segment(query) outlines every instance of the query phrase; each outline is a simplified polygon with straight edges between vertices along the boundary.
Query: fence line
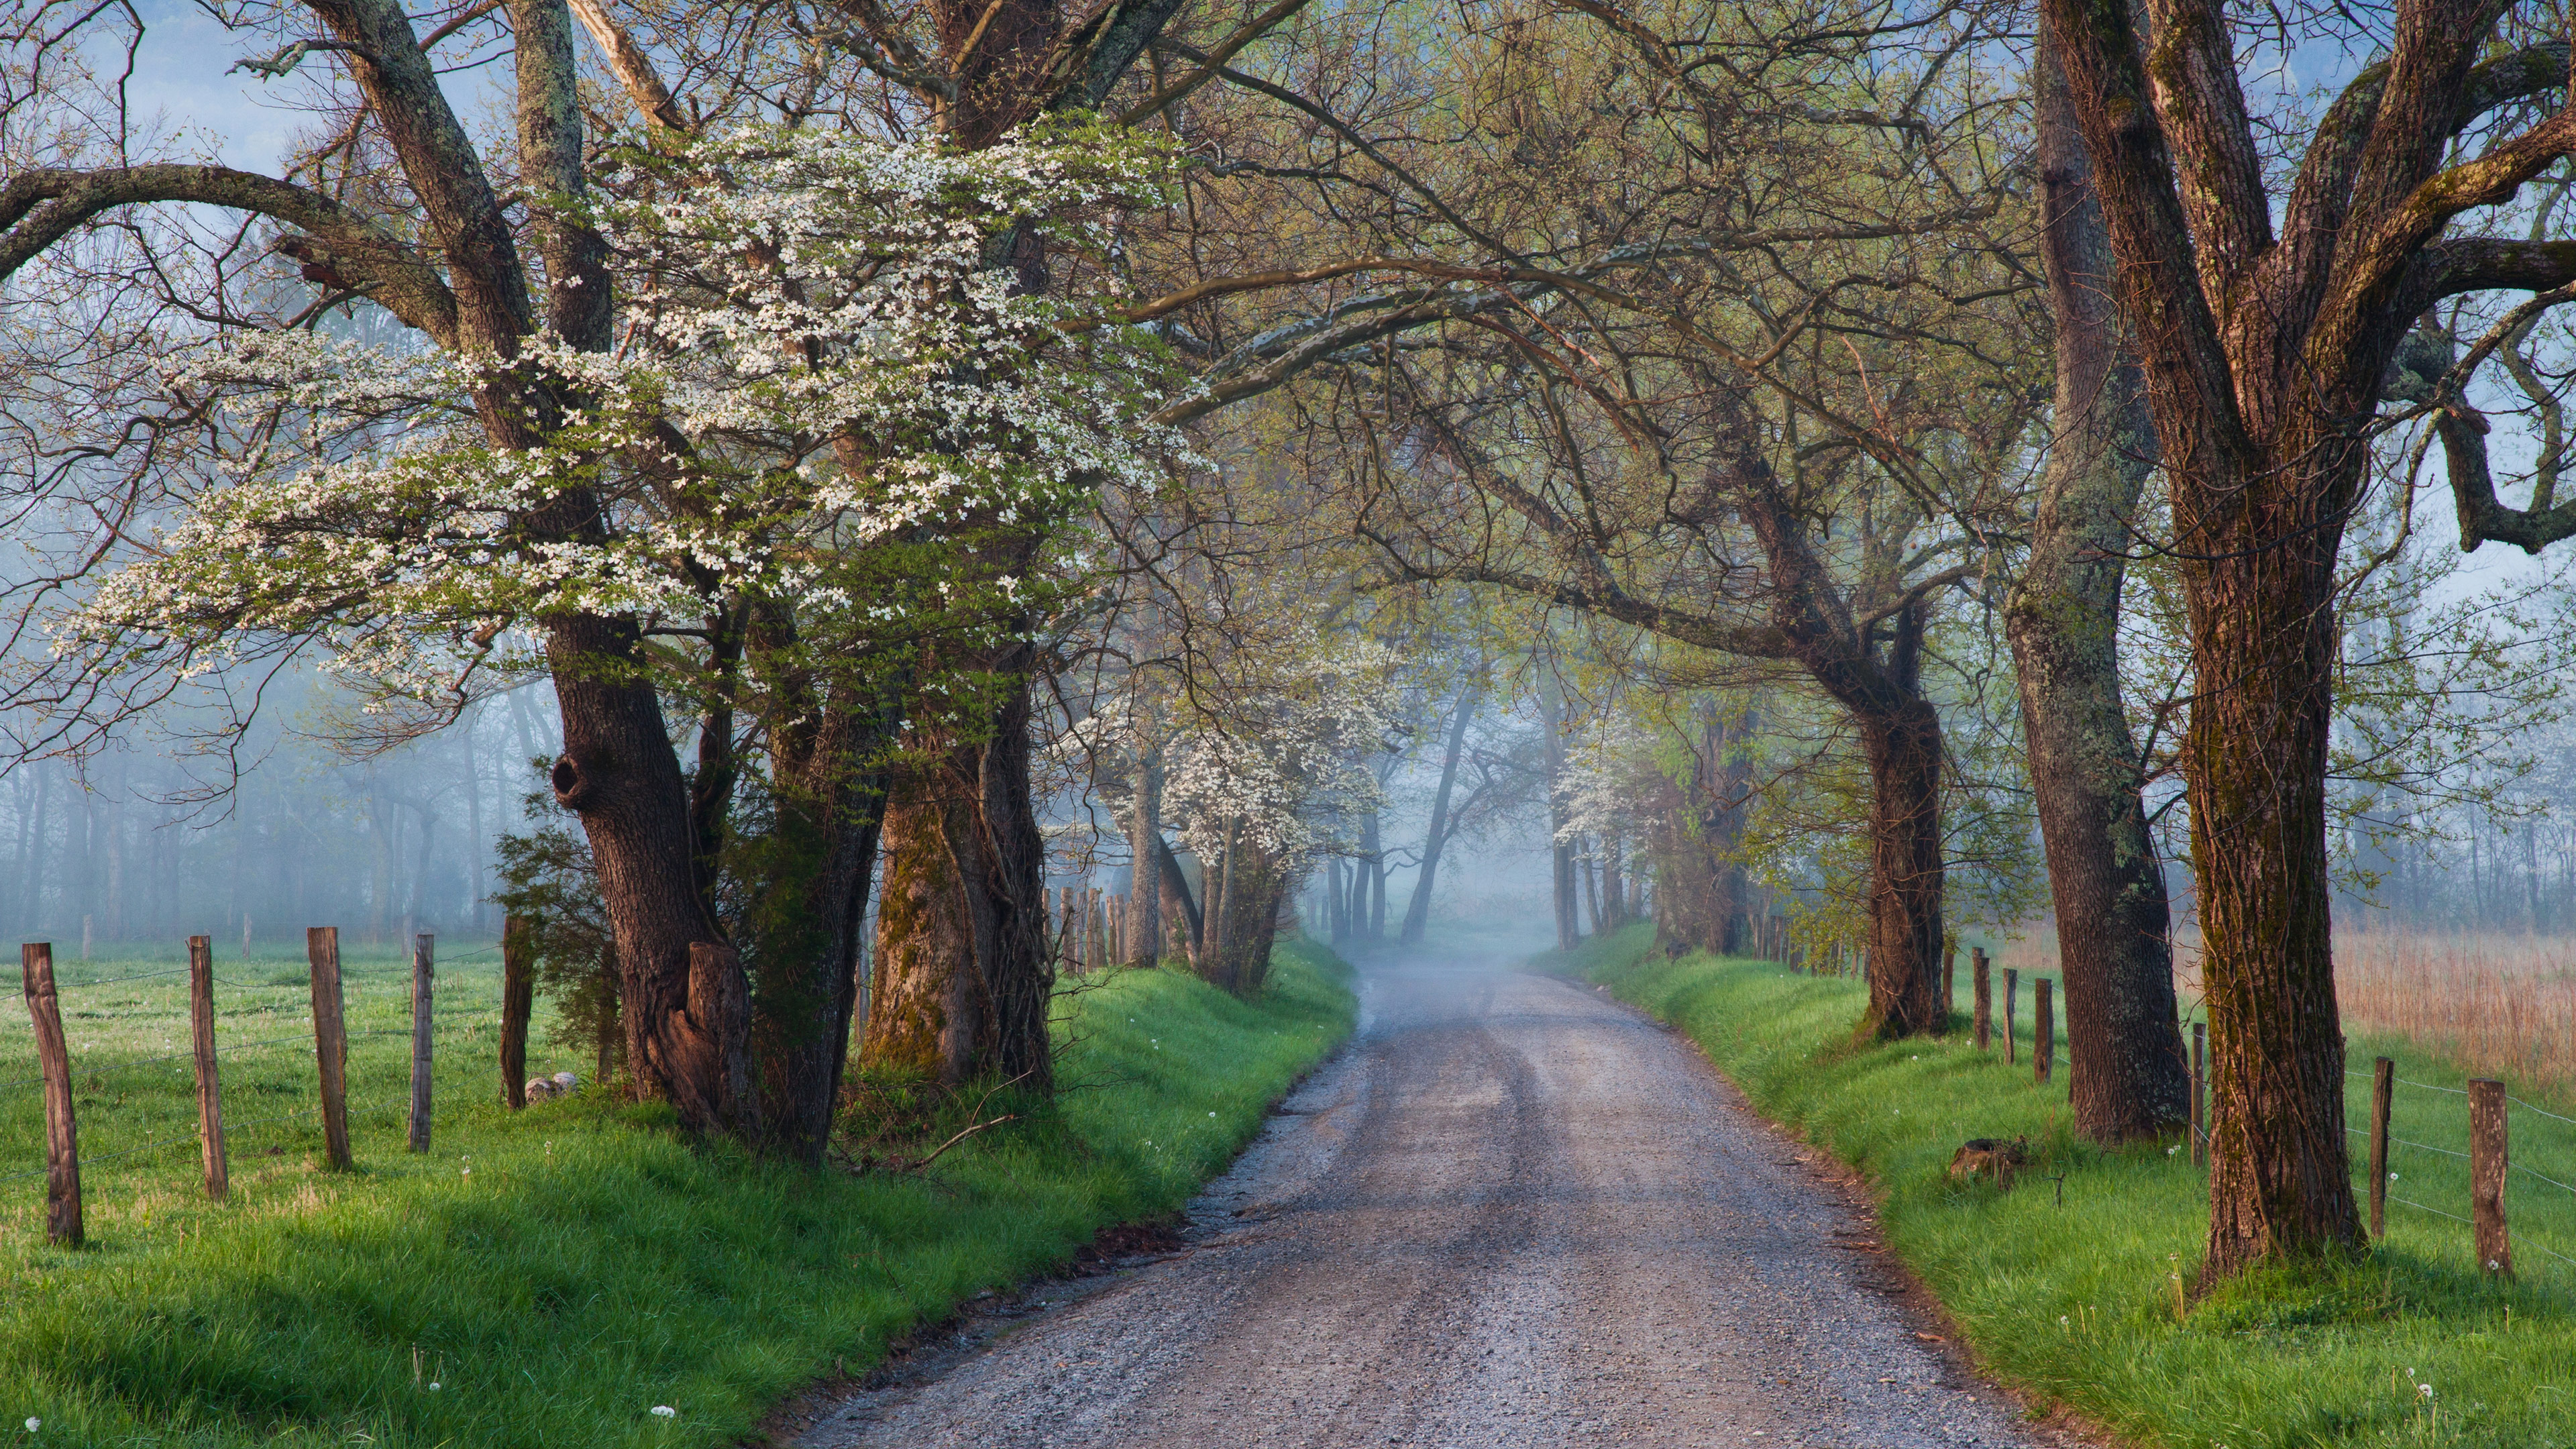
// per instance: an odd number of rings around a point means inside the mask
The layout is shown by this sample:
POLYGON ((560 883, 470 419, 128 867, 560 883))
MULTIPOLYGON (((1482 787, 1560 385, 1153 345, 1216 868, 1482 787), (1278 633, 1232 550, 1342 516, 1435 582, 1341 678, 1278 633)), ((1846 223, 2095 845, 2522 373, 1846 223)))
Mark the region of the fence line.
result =
MULTIPOLYGON (((2387 1140, 2393 1145, 2404 1146, 2437 1153, 2464 1160, 2471 1160, 2471 1154, 2421 1143, 2396 1138, 2392 1136, 2387 1140)), ((2347 1134, 2368 1137, 2368 1133, 2363 1129, 2346 1127, 2347 1134)))
MULTIPOLYGON (((371 1038, 410 1038, 410 1147, 426 1150, 428 1068, 439 1029, 472 1031, 489 1012, 481 1006, 441 1009, 428 989, 429 936, 413 934, 410 960, 386 971, 345 971, 337 958, 337 930, 325 927, 307 931, 308 972, 262 980, 214 976, 203 936, 190 938, 188 965, 62 984, 51 978, 49 947, 31 942, 24 950, 42 1074, 0 1084, 0 1094, 42 1085, 49 1093, 44 1166, 0 1175, 0 1184, 44 1178, 48 1237, 71 1248, 81 1245, 81 1170, 134 1158, 137 1164, 193 1143, 203 1152, 206 1196, 225 1199, 227 1144, 247 1144, 266 1125, 320 1118, 332 1167, 350 1167, 345 1092, 351 1042, 371 1038), (309 1045, 318 1051, 321 1099, 301 1109, 222 1123, 215 1060, 309 1045), (85 1058, 73 1052, 56 1025, 61 995, 128 982, 161 982, 185 976, 185 1005, 150 997, 94 1002, 88 1034, 112 1053, 143 1047, 144 1057, 85 1058), (233 1018, 310 1026, 312 1033, 217 1044, 210 1036, 215 986, 235 991, 233 1018), (84 1151, 70 1117, 55 1112, 55 1093, 77 1090, 84 1074, 108 1142, 127 1142, 108 1151, 84 1151), (185 1131, 154 1135, 154 1128, 175 1125, 158 1095, 175 1084, 151 1068, 193 1060, 196 1065, 195 1122, 185 1131), (363 996, 370 1012, 408 1015, 407 1025, 348 1031, 342 982, 367 983, 363 996), (192 1034, 196 1040, 185 1050, 154 1051, 151 1038, 192 1034), (375 989, 407 978, 411 988, 405 1003, 375 989), (309 1018, 294 989, 308 982, 314 997, 309 1018)), ((277 1089, 272 1068, 230 1085, 240 1106, 246 1083, 261 1091, 277 1089)), ((456 953, 447 964, 491 955, 499 946, 456 953)), ((155 1167, 137 1182, 156 1183, 155 1167)))

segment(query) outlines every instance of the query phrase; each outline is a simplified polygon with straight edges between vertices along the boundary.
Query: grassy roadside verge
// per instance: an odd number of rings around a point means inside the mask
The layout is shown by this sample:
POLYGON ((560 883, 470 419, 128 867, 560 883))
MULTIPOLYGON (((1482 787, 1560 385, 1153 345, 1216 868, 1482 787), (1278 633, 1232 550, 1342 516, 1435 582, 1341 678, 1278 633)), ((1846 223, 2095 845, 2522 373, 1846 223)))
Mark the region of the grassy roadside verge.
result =
POLYGON ((1348 1033, 1354 1008, 1344 967, 1317 948, 1283 942, 1266 995, 1243 1003, 1176 972, 1121 972, 1086 980, 1059 1000, 1066 1090, 1053 1114, 979 1135, 941 1160, 929 1179, 806 1173, 680 1142, 644 1110, 573 1098, 514 1115, 480 1102, 442 1113, 437 1154, 419 1159, 361 1144, 357 1174, 325 1175, 298 1161, 233 1209, 121 1218, 95 1248, 68 1255, 12 1244, 13 1269, 0 1291, 0 1444, 210 1446, 359 1442, 382 1446, 699 1445, 730 1442, 819 1372, 871 1363, 892 1340, 971 1295, 1062 1264, 1099 1227, 1173 1210, 1257 1133, 1269 1103, 1348 1033))
MULTIPOLYGON (((2526 1242, 2518 1283, 2487 1282, 2475 1271, 2465 1225, 2391 1204, 2390 1234, 2364 1264, 2249 1280, 2177 1316, 2176 1280, 2189 1281, 2206 1227, 2205 1174, 2158 1145, 2109 1153, 2071 1139, 2063 1079, 2048 1087, 1959 1039, 1859 1048, 1849 1038, 1864 1001, 1859 983, 1795 975, 1769 963, 1663 958, 1640 927, 1541 963, 1581 973, 1687 1032, 1767 1116, 1791 1126, 1867 1174, 1880 1201, 1886 1242, 1948 1307, 1980 1362, 2044 1409, 2063 1405, 2135 1442, 2198 1448, 2442 1445, 2527 1449, 2576 1445, 2576 1268, 2538 1249, 2576 1253, 2576 1201, 2517 1175, 2508 1202, 2526 1242), (1943 1169, 1963 1138, 2029 1135, 2038 1166, 2011 1194, 1950 1184, 1943 1169)), ((2421 1151, 2397 1154, 2401 1196, 2465 1216, 2466 1165, 2421 1151)), ((2447 1094, 2400 1092, 2398 1137, 2457 1146, 2466 1120, 2447 1094)), ((2576 1127, 2549 1136, 2515 1121, 2515 1160, 2576 1183, 2576 1127)), ((2355 1041, 2353 1056, 2394 1055, 2401 1078, 2455 1083, 2457 1070, 2396 1043, 2355 1041)))

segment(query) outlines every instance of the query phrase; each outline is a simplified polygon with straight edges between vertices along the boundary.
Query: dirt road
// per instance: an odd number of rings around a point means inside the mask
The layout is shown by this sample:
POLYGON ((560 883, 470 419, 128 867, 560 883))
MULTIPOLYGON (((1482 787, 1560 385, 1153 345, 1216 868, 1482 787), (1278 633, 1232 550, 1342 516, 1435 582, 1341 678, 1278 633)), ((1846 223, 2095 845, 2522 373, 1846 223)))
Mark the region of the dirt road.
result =
POLYGON ((1193 1207, 1184 1250, 1106 1280, 1039 1291, 1027 1316, 986 1323, 990 1349, 957 1348, 908 1383, 843 1400, 804 1433, 805 1446, 1456 1446, 1946 1446, 2038 1444, 2012 1404, 1927 1346, 1848 1197, 1756 1118, 1685 1042, 1594 991, 1488 964, 1411 960, 1365 973, 1361 1035, 1291 1099, 1251 1151, 1193 1207))

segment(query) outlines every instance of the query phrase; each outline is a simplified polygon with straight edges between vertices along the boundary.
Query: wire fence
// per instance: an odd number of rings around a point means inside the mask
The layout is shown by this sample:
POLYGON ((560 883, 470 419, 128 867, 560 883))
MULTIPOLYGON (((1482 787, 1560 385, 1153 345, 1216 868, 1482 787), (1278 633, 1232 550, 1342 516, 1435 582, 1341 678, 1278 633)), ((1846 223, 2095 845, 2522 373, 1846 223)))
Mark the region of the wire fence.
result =
MULTIPOLYGON (((2393 1075, 2393 1086, 2404 1091, 2393 1103, 2387 1150, 2392 1167, 2381 1200, 2420 1216, 2413 1230, 2391 1223, 2389 1235, 2432 1258, 2479 1267, 2473 1238, 2477 1223, 2473 1175, 2477 1160, 2470 1124, 2470 1088, 2460 1085, 2393 1075), (2394 1181, 2409 1184, 2408 1195, 2387 1190, 2394 1181)), ((2576 1287, 2576 1129, 2576 1118, 2509 1093, 2501 1093, 2505 1126, 2496 1143, 2506 1188, 2499 1198, 2505 1234, 2518 1249, 2529 1249, 2516 1269, 2542 1268, 2553 1286, 2576 1287)), ((2066 1090, 2078 1065, 2065 1043, 2066 991, 2062 977, 2009 972, 1987 957, 1989 1009, 1993 1053, 1999 1063, 2009 1059, 2018 1071, 2037 1076, 2036 983, 2051 981, 2056 1029, 2049 1056, 2056 1090, 2066 1090)), ((2363 1143, 2352 1155, 2357 1184, 2367 1193, 2370 1093, 2347 1093, 2347 1133, 2363 1143)), ((1954 1013, 1974 986, 1969 971, 1959 970, 1948 1003, 1954 1013)), ((2196 1111, 2189 1136, 2204 1161, 2211 1137, 2196 1111)), ((2367 1082, 2372 1073, 2352 1070, 2346 1075, 2367 1082)), ((2196 1099, 2206 1088, 2195 1080, 2196 1099)))
MULTIPOLYGON (((326 1139, 310 962, 282 955, 227 963, 210 977, 217 1098, 229 1171, 220 1177, 205 1170, 202 1131, 190 971, 181 965, 128 960, 55 962, 54 999, 76 1132, 80 1196, 112 1217, 204 1201, 226 1176, 234 1191, 302 1173, 326 1139)), ((411 953, 403 948, 358 945, 343 950, 339 961, 349 1138, 356 1158, 404 1151, 411 1117, 414 1038, 411 953)), ((46 1087, 29 1000, 0 1015, 0 1253, 27 1251, 46 1240, 51 1209, 46 1087)), ((501 979, 498 943, 470 942, 436 955, 430 1027, 433 1105, 497 1101, 501 979)))

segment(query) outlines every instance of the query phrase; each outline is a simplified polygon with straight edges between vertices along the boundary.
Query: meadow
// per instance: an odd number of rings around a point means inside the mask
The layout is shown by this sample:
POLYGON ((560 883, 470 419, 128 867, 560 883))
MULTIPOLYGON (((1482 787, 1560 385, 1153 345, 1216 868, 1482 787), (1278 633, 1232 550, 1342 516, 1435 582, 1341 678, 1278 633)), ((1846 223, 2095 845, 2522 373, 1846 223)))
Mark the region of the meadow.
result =
MULTIPOLYGON (((393 1446, 679 1445, 736 1443, 780 1400, 821 1375, 859 1371, 968 1296, 1062 1268, 1100 1228, 1172 1213, 1259 1130, 1269 1104, 1348 1033, 1354 1010, 1345 967, 1318 948, 1283 941, 1268 991, 1244 1002, 1170 969, 1073 978, 1059 992, 1060 1094, 1052 1104, 994 1099, 1025 1118, 970 1138, 923 1173, 803 1169, 680 1138, 663 1110, 593 1091, 511 1112, 499 1103, 497 954, 464 948, 439 969, 436 1133, 428 1155, 403 1150, 408 1078, 408 965, 347 945, 353 1173, 323 1170, 302 960, 219 961, 225 1108, 236 1137, 231 1200, 208 1203, 199 1184, 182 975, 160 976, 178 956, 57 963, 79 1094, 90 1243, 73 1252, 43 1242, 40 1120, 24 1087, 0 1097, 0 1443, 180 1446, 362 1442, 393 1446)), ((905 1142, 935 1141, 964 1124, 968 1103, 948 1103, 895 1123, 905 1142)), ((24 1012, 0 1038, 0 1083, 35 1075, 24 1012)), ((592 1072, 586 1053, 551 1044, 541 1018, 528 1070, 592 1072)))
MULTIPOLYGON (((2408 1039, 2477 1074, 2508 1078, 2576 1100, 2576 937, 2537 936, 2519 932, 2347 926, 2337 929, 2334 943, 2339 1009, 2348 1033, 2408 1039)), ((2004 964, 2055 977, 2058 957, 2052 927, 2037 922, 2001 940, 1978 939, 2004 964)), ((2197 937, 2187 930, 2177 934, 2177 984, 2187 1010, 2197 1002, 2197 937)))
POLYGON ((1862 1171, 1880 1202, 1885 1244, 1942 1300, 1979 1364, 2023 1393, 2036 1415, 2065 1410, 2138 1442, 2201 1449, 2447 1445, 2536 1449, 2576 1442, 2576 1156, 2576 1107, 2548 1083, 2508 1078, 2514 1171, 2507 1201, 2519 1275, 2506 1282, 2480 1272, 2470 1239, 2466 1146, 2465 1063, 2401 1036, 2355 1036, 2349 1126, 2366 1126, 2369 1058, 2391 1055, 2399 1078, 2394 1125, 2388 1234, 2360 1261, 2257 1275, 2193 1303, 2186 1297, 2206 1229, 2206 1176, 2178 1141, 2105 1151, 2073 1138, 2062 1064, 2047 1088, 2031 1080, 2027 978, 2023 995, 2021 1065, 1976 1049, 1963 1029, 1945 1039, 1863 1047, 1851 1034, 1866 997, 1859 981, 1795 974, 1773 963, 1650 954, 1650 932, 1635 927, 1541 964, 1582 973, 1688 1033, 1761 1110, 1862 1171), (1964 1138, 2028 1136, 2036 1161, 2012 1191, 1950 1181, 1945 1167, 1964 1138))

